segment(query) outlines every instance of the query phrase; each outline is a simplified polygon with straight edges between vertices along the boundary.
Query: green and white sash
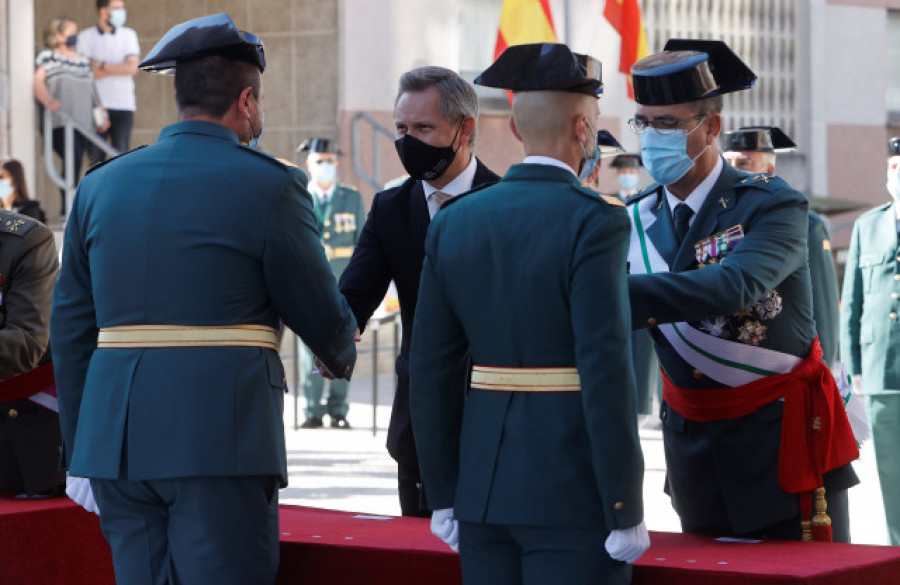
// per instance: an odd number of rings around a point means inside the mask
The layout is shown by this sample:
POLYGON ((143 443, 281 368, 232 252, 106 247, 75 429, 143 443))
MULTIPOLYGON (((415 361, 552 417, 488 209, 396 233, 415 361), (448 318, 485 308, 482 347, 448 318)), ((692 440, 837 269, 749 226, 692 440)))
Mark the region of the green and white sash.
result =
MULTIPOLYGON (((749 383, 767 376, 791 371, 803 360, 799 357, 760 347, 722 339, 699 330, 684 322, 657 325, 659 329, 682 359, 711 378, 722 384, 733 387, 749 383)), ((654 213, 655 197, 648 196, 629 206, 629 214, 632 224, 631 237, 628 260, 631 274, 647 274, 669 272, 670 268, 653 244, 646 236, 645 230, 657 220, 654 213)))

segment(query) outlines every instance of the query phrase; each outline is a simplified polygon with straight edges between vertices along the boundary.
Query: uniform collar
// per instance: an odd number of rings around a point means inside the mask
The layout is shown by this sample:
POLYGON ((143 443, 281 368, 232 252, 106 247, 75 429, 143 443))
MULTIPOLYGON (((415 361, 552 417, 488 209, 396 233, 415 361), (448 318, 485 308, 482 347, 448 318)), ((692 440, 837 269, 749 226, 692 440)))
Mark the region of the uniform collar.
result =
POLYGON ((567 170, 577 177, 579 175, 569 165, 555 158, 544 156, 528 156, 524 159, 522 164, 534 164, 552 166, 567 170))
POLYGON ((237 135, 230 129, 223 125, 212 122, 191 120, 178 122, 165 127, 161 131, 159 137, 160 140, 180 134, 194 134, 205 135, 235 142, 239 142, 237 135))

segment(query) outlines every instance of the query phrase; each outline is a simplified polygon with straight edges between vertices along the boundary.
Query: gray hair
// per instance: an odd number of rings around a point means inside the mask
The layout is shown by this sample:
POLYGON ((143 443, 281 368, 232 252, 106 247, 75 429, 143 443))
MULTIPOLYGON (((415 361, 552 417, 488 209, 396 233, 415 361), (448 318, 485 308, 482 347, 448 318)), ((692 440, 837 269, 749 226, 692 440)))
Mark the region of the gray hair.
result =
MULTIPOLYGON (((452 70, 435 66, 424 66, 403 73, 400 78, 398 93, 395 100, 395 107, 400 98, 404 93, 424 91, 433 86, 437 88, 441 98, 441 115, 453 124, 461 123, 466 117, 472 116, 477 122, 479 112, 478 97, 473 87, 452 70)), ((470 137, 468 142, 470 146, 474 145, 478 124, 470 137)))

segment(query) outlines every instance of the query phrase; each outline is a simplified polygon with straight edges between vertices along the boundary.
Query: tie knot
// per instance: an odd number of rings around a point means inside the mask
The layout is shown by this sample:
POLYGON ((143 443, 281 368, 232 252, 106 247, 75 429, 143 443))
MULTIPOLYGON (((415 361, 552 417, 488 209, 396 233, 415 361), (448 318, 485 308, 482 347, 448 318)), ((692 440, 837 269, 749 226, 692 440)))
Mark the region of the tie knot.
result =
POLYGON ((678 244, 680 245, 684 238, 689 228, 689 222, 694 212, 690 206, 685 203, 679 203, 674 210, 675 233, 678 244))
POLYGON ((452 195, 445 193, 441 191, 436 191, 432 193, 431 197, 437 208, 440 209, 445 202, 452 198, 452 195))

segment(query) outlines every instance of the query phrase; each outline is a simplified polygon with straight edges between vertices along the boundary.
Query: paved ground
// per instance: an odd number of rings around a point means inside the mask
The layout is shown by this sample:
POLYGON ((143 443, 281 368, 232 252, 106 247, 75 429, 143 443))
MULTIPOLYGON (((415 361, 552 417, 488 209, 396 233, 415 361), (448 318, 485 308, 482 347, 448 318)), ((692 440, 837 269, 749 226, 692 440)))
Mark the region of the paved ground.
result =
MULTIPOLYGON (((398 515, 396 468, 384 447, 393 391, 393 376, 381 376, 379 380, 379 404, 376 410, 377 434, 372 434, 372 378, 358 378, 351 384, 350 395, 351 406, 348 418, 354 429, 342 430, 328 428, 312 430, 293 430, 293 397, 288 395, 285 405, 285 417, 290 485, 281 492, 281 502, 285 503, 378 514, 398 515)), ((852 542, 864 544, 884 544, 885 532, 881 497, 870 443, 863 447, 861 460, 854 465, 862 483, 850 491, 852 542)), ((657 531, 680 531, 680 525, 667 497, 662 491, 665 469, 660 430, 642 429, 641 440, 645 458, 645 515, 648 528, 657 531)), ((303 421, 301 397, 299 407, 299 421, 303 421)))

